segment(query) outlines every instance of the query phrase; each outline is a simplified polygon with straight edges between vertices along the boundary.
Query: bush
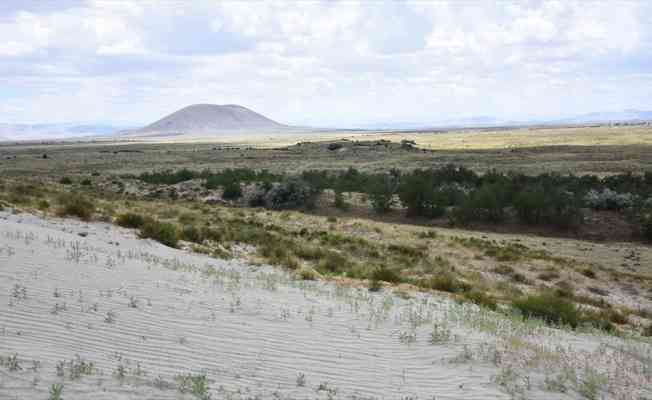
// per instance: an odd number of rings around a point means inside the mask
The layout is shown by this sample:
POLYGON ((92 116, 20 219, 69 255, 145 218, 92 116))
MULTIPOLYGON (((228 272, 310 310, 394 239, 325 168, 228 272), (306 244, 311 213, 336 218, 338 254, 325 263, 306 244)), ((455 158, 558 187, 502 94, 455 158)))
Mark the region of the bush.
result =
POLYGON ((234 200, 242 197, 242 190, 239 182, 233 182, 228 183, 224 187, 222 197, 227 200, 234 200))
POLYGON ((584 200, 588 207, 598 210, 622 210, 632 206, 636 199, 631 193, 619 193, 608 188, 604 188, 601 192, 593 189, 588 192, 584 198, 584 200))
POLYGON ((50 207, 50 203, 47 200, 43 199, 38 202, 37 207, 41 210, 45 210, 49 208, 50 207))
POLYGON ((90 220, 95 210, 93 203, 83 196, 78 194, 68 194, 60 197, 59 200, 61 207, 58 211, 58 216, 75 216, 85 221, 90 220))
POLYGON ((146 218, 143 225, 141 226, 139 236, 142 238, 150 238, 170 247, 176 247, 178 242, 178 237, 176 228, 174 224, 163 222, 150 218, 146 218))
POLYGON ((204 236, 202 231, 194 225, 187 225, 182 228, 180 236, 183 240, 201 244, 204 240, 204 236))
POLYGON ((345 200, 342 192, 338 190, 335 193, 334 206, 338 209, 343 210, 347 210, 349 209, 349 205, 345 200))
POLYGON ((266 195, 269 188, 262 185, 256 185, 254 189, 249 191, 247 195, 246 202, 250 207, 264 207, 266 203, 266 195))
POLYGON ((81 185, 85 186, 89 186, 93 184, 92 183, 90 179, 85 179, 81 181, 81 185))
POLYGON ((639 220, 640 232, 644 239, 652 241, 652 212, 643 212, 638 218, 639 220))
POLYGON ((402 279, 398 273, 390 269, 385 266, 380 266, 382 267, 377 268, 372 272, 371 277, 371 281, 382 281, 390 283, 399 283, 402 279))
POLYGON ((518 219, 522 222, 529 224, 538 224, 544 221, 547 209, 545 192, 542 187, 538 187, 520 192, 515 198, 513 203, 518 219))
POLYGON ((62 177, 59 181, 60 184, 67 185, 72 184, 72 180, 68 177, 62 177))
POLYGON ((418 282, 418 286, 441 291, 453 293, 463 292, 469 290, 469 286, 463 282, 459 280, 451 273, 444 273, 428 279, 421 280, 418 282))
POLYGON ((435 188, 435 184, 433 180, 432 175, 427 172, 417 170, 403 179, 398 191, 399 197, 402 203, 407 209, 408 215, 413 216, 438 217, 444 214, 448 199, 446 193, 435 188))
POLYGON ((520 299, 513 301, 512 306, 521 312, 524 317, 531 318, 539 318, 552 325, 568 325, 574 328, 578 326, 581 320, 579 311, 574 303, 551 293, 545 293, 537 295, 530 295, 520 299))
POLYGON ((272 187, 265 195, 265 203, 267 207, 278 210, 283 209, 314 208, 317 195, 320 192, 304 181, 296 178, 291 178, 272 187))
POLYGON ((118 216, 115 221, 116 224, 122 227, 131 228, 139 228, 145 223, 145 219, 142 215, 134 213, 125 213, 118 216))
POLYGON ((390 174, 375 177, 368 192, 373 209, 379 214, 383 214, 389 212, 393 206, 395 202, 394 196, 397 190, 398 182, 396 175, 390 174))
POLYGON ((454 221, 461 224, 465 224, 476 221, 501 222, 505 219, 505 208, 508 204, 507 199, 507 189, 503 184, 497 183, 485 184, 470 194, 468 198, 456 209, 453 215, 454 221))

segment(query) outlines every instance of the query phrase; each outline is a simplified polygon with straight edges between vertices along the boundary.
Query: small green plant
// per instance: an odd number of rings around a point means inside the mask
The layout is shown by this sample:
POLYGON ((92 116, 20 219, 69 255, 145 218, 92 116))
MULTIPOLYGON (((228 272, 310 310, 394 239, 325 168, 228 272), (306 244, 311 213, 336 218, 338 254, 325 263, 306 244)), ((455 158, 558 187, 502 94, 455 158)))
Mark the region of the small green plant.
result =
POLYGON ((91 375, 96 372, 96 368, 92 362, 88 362, 77 355, 76 357, 68 362, 64 361, 60 361, 56 366, 57 376, 61 377, 65 376, 67 370, 69 379, 74 380, 79 379, 83 375, 91 375))
POLYGON ((190 393, 195 397, 201 400, 209 400, 211 397, 209 391, 209 387, 207 378, 205 374, 199 374, 195 375, 189 374, 184 375, 179 375, 174 379, 177 383, 179 392, 184 393, 190 393))
POLYGON ((68 185, 72 184, 72 180, 68 177, 62 177, 59 181, 59 183, 64 185, 68 185))
POLYGON ((43 199, 37 203, 37 207, 41 210, 45 210, 49 209, 50 205, 50 204, 47 200, 43 199))
POLYGON ((81 181, 81 185, 86 186, 90 186, 92 185, 92 181, 89 179, 87 178, 81 181))
MULTIPOLYGON (((20 365, 19 361, 17 357, 17 354, 13 354, 15 355, 8 356, 7 359, 2 362, 0 362, 0 365, 4 364, 10 372, 20 371, 23 369, 20 365)), ((0 361, 2 361, 1 358, 0 361)))
POLYGON ((49 400, 63 400, 62 394, 63 390, 63 385, 61 384, 56 383, 51 385, 49 392, 49 400))

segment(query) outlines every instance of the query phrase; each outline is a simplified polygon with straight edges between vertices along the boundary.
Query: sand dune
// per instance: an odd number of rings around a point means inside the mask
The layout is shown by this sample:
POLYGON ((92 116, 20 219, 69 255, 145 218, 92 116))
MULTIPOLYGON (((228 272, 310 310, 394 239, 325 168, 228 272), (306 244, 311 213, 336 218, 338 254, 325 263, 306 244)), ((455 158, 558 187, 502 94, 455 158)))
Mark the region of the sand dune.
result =
POLYGON ((421 295, 407 300, 385 292, 378 293, 326 283, 297 281, 284 272, 267 267, 251 267, 238 260, 222 261, 162 246, 155 242, 137 239, 131 231, 101 223, 88 224, 73 220, 44 220, 31 215, 0 214, 0 365, 0 399, 45 399, 52 384, 62 382, 64 399, 153 399, 202 398, 179 392, 175 378, 184 374, 206 374, 212 399, 330 399, 506 399, 521 391, 527 399, 580 398, 579 387, 570 385, 566 393, 555 392, 543 384, 547 375, 554 376, 573 365, 580 383, 595 369, 606 376, 621 375, 600 389, 609 398, 635 398, 622 396, 650 395, 650 352, 650 345, 604 336, 582 335, 513 320, 469 305, 460 305, 444 298, 421 295), (76 359, 94 364, 92 373, 71 379, 68 364, 64 364, 63 376, 57 376, 57 362, 76 359), (16 354, 19 368, 11 368, 10 356, 16 354))

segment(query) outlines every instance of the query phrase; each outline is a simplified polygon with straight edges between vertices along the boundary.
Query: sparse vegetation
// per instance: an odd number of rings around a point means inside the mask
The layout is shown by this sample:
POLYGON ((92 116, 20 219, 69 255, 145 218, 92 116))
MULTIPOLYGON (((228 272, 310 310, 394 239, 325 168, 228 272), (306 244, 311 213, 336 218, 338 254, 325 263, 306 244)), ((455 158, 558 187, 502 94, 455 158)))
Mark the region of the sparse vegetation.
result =
POLYGON ((550 324, 557 325, 567 325, 574 328, 580 324, 581 316, 576 306, 571 302, 563 298, 557 296, 551 293, 544 293, 539 295, 530 295, 513 301, 512 306, 521 312, 524 316, 529 317, 539 318, 550 324))
POLYGON ((61 206, 58 211, 58 215, 63 216, 74 216, 86 221, 90 220, 95 210, 93 203, 84 196, 79 194, 64 194, 59 197, 59 202, 61 206))
POLYGON ((196 375, 190 374, 180 375, 174 378, 177 383, 179 392, 184 393, 188 393, 201 400, 210 400, 211 397, 209 391, 209 387, 207 378, 205 374, 198 374, 196 375))
POLYGON ((142 227, 145 223, 146 218, 139 214, 133 213, 125 213, 120 215, 115 219, 115 223, 120 226, 128 228, 138 228, 142 227))

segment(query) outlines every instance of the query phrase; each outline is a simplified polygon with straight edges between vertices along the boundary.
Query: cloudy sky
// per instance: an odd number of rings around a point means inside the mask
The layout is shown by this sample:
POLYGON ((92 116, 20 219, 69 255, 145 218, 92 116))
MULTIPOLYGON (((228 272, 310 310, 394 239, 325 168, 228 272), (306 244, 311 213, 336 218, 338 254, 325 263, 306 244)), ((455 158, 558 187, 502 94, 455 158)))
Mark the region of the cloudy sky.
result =
POLYGON ((1 0, 0 5, 0 122, 106 122, 131 125, 149 122, 186 105, 196 103, 241 104, 284 123, 320 126, 346 126, 378 122, 429 122, 481 115, 510 119, 566 116, 579 113, 633 108, 652 109, 652 1, 631 2, 583 1, 461 2, 285 2, 147 1, 1 0))

